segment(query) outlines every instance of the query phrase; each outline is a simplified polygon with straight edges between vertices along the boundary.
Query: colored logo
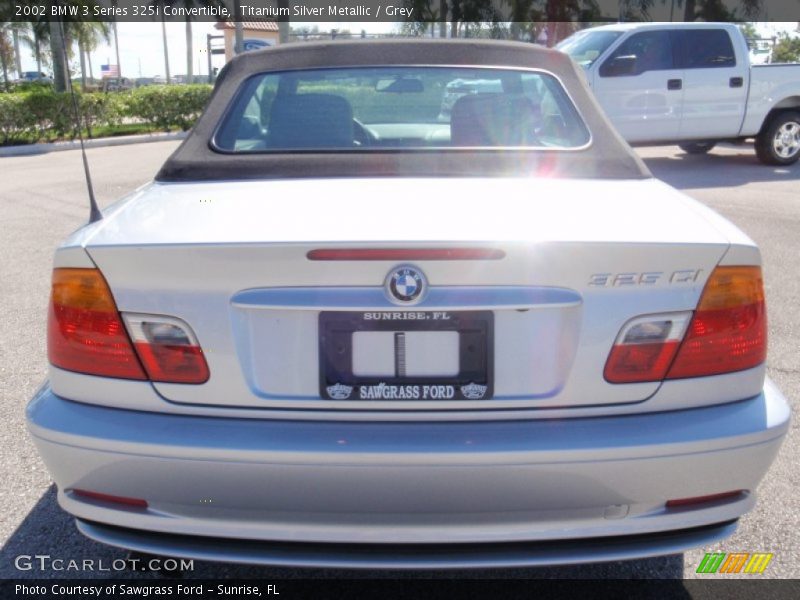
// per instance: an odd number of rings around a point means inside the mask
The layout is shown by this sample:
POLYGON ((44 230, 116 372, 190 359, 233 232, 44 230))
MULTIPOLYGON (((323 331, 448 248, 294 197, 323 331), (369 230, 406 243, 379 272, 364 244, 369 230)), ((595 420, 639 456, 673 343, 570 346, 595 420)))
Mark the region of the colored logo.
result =
POLYGON ((407 304, 412 304, 421 300, 426 283, 423 275, 421 271, 414 267, 405 265, 395 268, 389 275, 386 282, 386 286, 390 299, 396 302, 407 304))
POLYGON ((248 38, 248 39, 243 40, 243 45, 242 47, 245 52, 249 51, 260 50, 268 47, 272 45, 268 40, 248 38))
POLYGON ((764 572, 771 561, 773 557, 773 553, 706 553, 696 572, 704 574, 726 574, 735 573, 760 574, 764 572))

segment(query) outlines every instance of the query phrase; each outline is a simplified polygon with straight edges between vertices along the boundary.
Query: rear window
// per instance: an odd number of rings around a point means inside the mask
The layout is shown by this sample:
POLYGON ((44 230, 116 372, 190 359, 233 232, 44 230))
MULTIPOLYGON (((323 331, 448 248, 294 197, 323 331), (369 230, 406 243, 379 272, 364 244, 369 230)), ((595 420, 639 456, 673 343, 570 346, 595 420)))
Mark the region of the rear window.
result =
POLYGON ((250 78, 244 83, 217 130, 212 145, 216 150, 237 153, 403 149, 480 148, 530 148, 567 149, 583 147, 590 142, 590 133, 558 79, 545 72, 478 68, 422 67, 382 67, 303 70, 261 74, 250 78))
POLYGON ((682 32, 684 55, 684 67, 689 69, 706 68, 732 67, 736 65, 735 54, 729 34, 725 31, 720 29, 690 29, 682 32))

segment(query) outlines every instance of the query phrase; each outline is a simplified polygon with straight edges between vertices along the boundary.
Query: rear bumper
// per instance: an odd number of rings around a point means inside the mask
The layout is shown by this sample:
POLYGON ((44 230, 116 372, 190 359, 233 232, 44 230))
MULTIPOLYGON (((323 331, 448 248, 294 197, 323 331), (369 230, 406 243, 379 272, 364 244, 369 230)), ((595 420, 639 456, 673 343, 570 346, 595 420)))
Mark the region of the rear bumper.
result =
POLYGON ((327 544, 264 542, 247 540, 235 540, 157 533, 118 527, 85 521, 78 519, 78 529, 87 537, 106 544, 159 556, 249 564, 265 564, 290 567, 311 565, 326 568, 429 569, 519 567, 578 564, 590 562, 627 560, 651 556, 680 553, 690 548, 712 544, 729 536, 736 530, 736 522, 729 522, 685 530, 639 535, 556 541, 478 544, 401 545, 393 544, 327 544))
POLYGON ((504 422, 392 423, 280 421, 192 417, 120 410, 66 401, 43 387, 28 407, 29 429, 59 488, 60 506, 77 517, 83 533, 107 543, 175 555, 236 561, 337 566, 463 566, 561 563, 619 559, 675 552, 731 534, 731 522, 753 507, 755 488, 776 455, 789 423, 789 407, 780 392, 769 382, 755 399, 700 409, 618 417, 504 422), (127 508, 74 496, 74 488, 148 500, 148 509, 127 508), (732 490, 748 490, 736 498, 688 507, 666 509, 665 500, 720 493, 732 490), (352 551, 373 544, 423 544, 432 552, 414 551, 403 561, 398 553, 352 551), (439 544, 457 545, 459 551, 434 551, 439 544), (299 552, 286 553, 285 544, 302 546, 299 552))

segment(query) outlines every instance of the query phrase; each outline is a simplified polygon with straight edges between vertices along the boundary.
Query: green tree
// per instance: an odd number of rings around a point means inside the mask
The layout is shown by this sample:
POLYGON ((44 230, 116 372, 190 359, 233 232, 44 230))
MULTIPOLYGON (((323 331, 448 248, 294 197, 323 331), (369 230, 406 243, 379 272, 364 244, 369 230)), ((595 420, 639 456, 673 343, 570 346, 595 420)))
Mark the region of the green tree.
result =
MULTIPOLYGON (((400 28, 400 33, 405 36, 418 37, 426 34, 430 29, 432 37, 436 27, 435 23, 439 21, 439 11, 434 8, 435 2, 428 0, 404 0, 403 5, 405 7, 413 9, 414 21, 404 21, 400 28)), ((442 2, 446 5, 446 0, 442 0, 442 2)))
POLYGON ((738 26, 744 37, 749 40, 754 39, 760 37, 755 27, 754 23, 750 22, 742 22, 738 26))
POLYGON ((730 21, 741 20, 747 18, 756 18, 760 13, 762 4, 762 0, 740 0, 738 7, 730 9, 723 0, 676 0, 678 7, 683 6, 684 10, 683 21, 694 21, 698 20, 711 21, 730 21))
POLYGON ((772 63, 789 63, 800 62, 800 37, 794 36, 790 36, 783 32, 780 36, 773 50, 772 63))

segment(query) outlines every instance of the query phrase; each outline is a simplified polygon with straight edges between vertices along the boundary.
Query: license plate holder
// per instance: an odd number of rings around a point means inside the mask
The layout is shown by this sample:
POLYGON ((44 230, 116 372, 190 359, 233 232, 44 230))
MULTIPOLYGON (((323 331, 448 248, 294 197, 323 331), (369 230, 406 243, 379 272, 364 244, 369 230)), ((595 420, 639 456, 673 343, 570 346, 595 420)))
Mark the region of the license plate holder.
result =
POLYGON ((493 353, 494 315, 491 311, 322 311, 319 316, 320 395, 323 399, 334 400, 426 401, 488 400, 493 396, 493 353), (419 332, 454 331, 458 333, 458 373, 454 376, 404 376, 395 372, 394 376, 358 376, 353 373, 353 333, 370 331, 381 332, 419 332))

